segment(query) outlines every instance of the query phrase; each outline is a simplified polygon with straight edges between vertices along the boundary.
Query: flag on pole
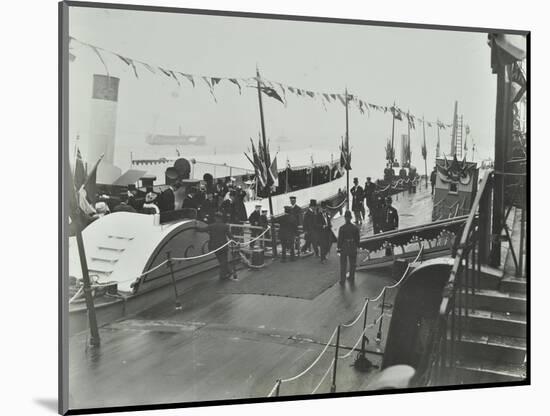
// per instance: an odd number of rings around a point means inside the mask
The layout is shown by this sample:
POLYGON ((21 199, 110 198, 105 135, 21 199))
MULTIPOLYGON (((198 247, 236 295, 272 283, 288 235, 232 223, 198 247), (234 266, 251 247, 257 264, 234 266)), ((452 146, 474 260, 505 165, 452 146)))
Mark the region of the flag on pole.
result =
POLYGON ((281 97, 275 90, 274 88, 263 86, 265 87, 260 87, 261 91, 268 96, 277 100, 284 104, 285 104, 284 100, 281 97))
POLYGON ((401 109, 400 111, 396 106, 392 106, 390 109, 394 118, 398 120, 402 121, 401 109))
POLYGON ((92 204, 96 202, 96 184, 97 170, 98 166, 102 159, 103 159, 104 155, 102 154, 94 165, 92 169, 88 175, 84 184, 83 183, 83 188, 85 189, 87 198, 92 204))
POLYGON ((74 185, 76 189, 80 189, 81 186, 85 183, 86 179, 86 174, 83 162, 80 151, 77 147, 76 159, 75 163, 74 176, 74 185))
POLYGON ((343 169, 347 170, 351 170, 351 155, 349 147, 349 142, 343 138, 340 147, 340 165, 343 169))

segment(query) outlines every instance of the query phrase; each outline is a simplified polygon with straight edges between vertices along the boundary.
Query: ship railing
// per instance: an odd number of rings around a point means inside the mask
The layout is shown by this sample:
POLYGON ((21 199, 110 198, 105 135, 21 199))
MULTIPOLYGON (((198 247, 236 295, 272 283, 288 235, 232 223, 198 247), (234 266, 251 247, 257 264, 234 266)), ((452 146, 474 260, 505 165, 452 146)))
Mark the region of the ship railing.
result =
POLYGON ((476 293, 480 288, 481 272, 481 265, 487 263, 491 238, 490 221, 490 215, 493 186, 493 170, 485 173, 461 234, 455 241, 452 254, 454 261, 446 284, 428 351, 430 359, 428 367, 417 377, 416 384, 424 385, 459 384, 459 373, 456 368, 460 358, 459 346, 470 323, 469 316, 474 306, 473 300, 476 293))
POLYGON ((301 378, 301 385, 311 385, 312 389, 307 393, 316 395, 322 387, 333 393, 337 391, 338 381, 338 364, 355 355, 355 360, 353 364, 359 371, 368 372, 373 366, 366 356, 367 353, 378 353, 379 349, 375 350, 367 350, 366 346, 369 342, 367 332, 372 329, 376 332, 375 341, 378 346, 382 343, 385 332, 383 330, 384 318, 392 318, 386 309, 390 307, 386 302, 391 291, 399 288, 406 280, 412 268, 419 263, 423 263, 424 247, 422 246, 415 259, 409 263, 396 283, 384 286, 376 296, 366 297, 359 312, 355 317, 337 325, 317 356, 308 366, 299 373, 290 377, 277 379, 266 397, 277 397, 284 393, 282 386, 288 383, 292 383, 301 378), (361 330, 352 347, 343 345, 341 338, 342 333, 356 327, 357 324, 362 325, 356 330, 361 330), (313 379, 312 370, 323 363, 327 365, 327 359, 323 360, 326 354, 334 354, 329 359, 327 367, 318 381, 313 379), (309 373, 310 381, 309 383, 304 379, 309 373), (373 320, 369 324, 369 317, 373 320), (348 351, 342 354, 342 350, 348 351))
MULTIPOLYGON (((240 224, 233 223, 229 224, 234 240, 242 244, 241 249, 245 251, 252 249, 263 249, 267 256, 276 257, 279 250, 276 246, 273 251, 273 242, 277 246, 281 244, 279 233, 280 227, 278 223, 270 224, 270 229, 266 232, 266 228, 259 226, 254 226, 247 223, 240 224), (263 235, 259 238, 256 238, 261 234, 263 235)), ((299 225, 294 240, 295 253, 297 257, 303 255, 302 250, 305 239, 305 232, 302 226, 299 225)))

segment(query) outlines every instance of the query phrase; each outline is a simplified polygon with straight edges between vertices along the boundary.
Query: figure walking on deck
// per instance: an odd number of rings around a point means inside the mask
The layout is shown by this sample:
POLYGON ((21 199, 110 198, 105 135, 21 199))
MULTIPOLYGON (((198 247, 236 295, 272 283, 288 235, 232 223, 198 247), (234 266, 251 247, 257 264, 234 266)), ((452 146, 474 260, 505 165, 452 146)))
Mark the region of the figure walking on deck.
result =
MULTIPOLYGON (((384 218, 383 225, 383 232, 397 230, 399 225, 399 218, 397 210, 392 206, 392 199, 389 195, 386 199, 386 203, 383 210, 384 215, 383 220, 384 218)), ((393 254, 392 248, 389 244, 386 248, 386 256, 389 256, 393 254)))
POLYGON ((430 175, 431 190, 431 194, 434 195, 434 192, 437 175, 437 171, 435 165, 430 175))
POLYGON ((290 260, 293 261, 295 260, 295 247, 294 242, 297 232, 297 223, 295 218, 292 214, 291 206, 285 206, 284 210, 285 214, 278 219, 277 221, 280 226, 279 231, 279 238, 281 242, 281 261, 284 262, 286 261, 287 250, 291 251, 290 252, 290 260))
POLYGON ((349 275, 348 279, 351 285, 354 283, 355 269, 356 269, 357 251, 359 246, 360 236, 359 229, 351 223, 352 215, 350 211, 345 211, 345 224, 339 228, 337 244, 337 249, 340 254, 340 285, 344 285, 349 262, 349 275))
POLYGON ((355 216, 355 223, 360 225, 363 221, 364 213, 364 207, 363 202, 364 196, 363 189, 358 183, 358 177, 353 179, 354 186, 350 190, 352 197, 352 210, 355 216))
POLYGON ((219 274, 220 279, 226 279, 230 277, 232 273, 229 269, 228 258, 228 245, 226 245, 228 241, 233 239, 229 225, 224 222, 224 217, 222 213, 217 212, 214 216, 216 222, 203 226, 197 225, 197 231, 202 232, 208 232, 210 237, 208 243, 209 252, 210 251, 218 250, 215 253, 217 259, 220 267, 219 274))
POLYGON ((331 220, 326 208, 327 204, 326 201, 321 201, 321 211, 317 214, 315 223, 318 234, 320 250, 321 263, 325 263, 330 250, 331 244, 337 241, 332 230, 331 220))
POLYGON ((310 203, 308 208, 304 214, 303 223, 303 227, 305 234, 305 241, 303 246, 301 250, 303 254, 304 253, 311 251, 312 247, 316 257, 320 256, 319 255, 319 249, 317 241, 317 234, 315 228, 315 220, 317 213, 317 201, 311 198, 310 203))

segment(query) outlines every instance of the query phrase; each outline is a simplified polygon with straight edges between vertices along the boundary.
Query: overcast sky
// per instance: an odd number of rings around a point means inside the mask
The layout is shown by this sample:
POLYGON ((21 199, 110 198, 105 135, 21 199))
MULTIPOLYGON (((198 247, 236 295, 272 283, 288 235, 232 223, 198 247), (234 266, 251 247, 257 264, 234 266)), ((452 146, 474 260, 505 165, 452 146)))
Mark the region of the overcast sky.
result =
MULTIPOLYGON (((254 77, 256 64, 265 78, 313 91, 343 92, 345 88, 369 102, 388 106, 395 102, 402 109, 434 121, 438 118, 447 123, 451 123, 455 99, 477 145, 477 160, 493 154, 496 78, 491 72, 487 34, 319 23, 79 8, 71 7, 69 33, 73 37, 148 63, 191 74, 226 77, 254 77)), ((136 80, 131 69, 116 57, 104 55, 109 73, 120 78, 116 145, 119 159, 130 150, 144 147, 146 133, 176 134, 180 125, 184 133, 206 135, 209 146, 203 151, 238 152, 246 151, 249 137, 258 137, 259 125, 257 96, 252 88, 239 95, 236 87, 228 82, 216 88, 217 105, 203 83, 195 89, 183 80, 181 87, 161 74, 153 75, 138 67, 140 78, 136 80)), ((339 139, 345 132, 344 106, 330 103, 325 111, 319 101, 290 96, 286 109, 280 102, 264 98, 267 136, 274 140, 283 135, 289 142, 279 142, 280 147, 324 149, 337 153, 339 139)), ((357 175, 374 174, 384 166, 384 142, 391 134, 391 115, 372 111, 368 117, 353 107, 350 111, 350 135, 357 175)), ((103 64, 91 50, 79 47, 72 50, 77 58, 71 63, 70 104, 70 140, 79 133, 83 150, 90 130, 89 119, 92 73, 106 73, 103 64)), ((424 169, 420 153, 421 128, 412 132, 413 163, 424 169)), ((429 167, 433 162, 437 129, 427 129, 429 167)), ((442 152, 449 153, 450 129, 441 132, 442 152)), ((396 140, 406 131, 406 122, 396 122, 396 140)))

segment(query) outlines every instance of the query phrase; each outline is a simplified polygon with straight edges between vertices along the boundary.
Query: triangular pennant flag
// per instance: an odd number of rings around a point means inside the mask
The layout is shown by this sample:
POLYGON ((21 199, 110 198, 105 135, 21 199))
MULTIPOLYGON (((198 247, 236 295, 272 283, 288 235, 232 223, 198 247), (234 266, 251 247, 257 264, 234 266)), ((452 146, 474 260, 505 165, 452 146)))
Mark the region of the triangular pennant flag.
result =
POLYGON ((310 91, 305 91, 305 92, 309 97, 314 98, 315 96, 314 92, 310 91))
POLYGON ((268 96, 277 100, 284 104, 284 102, 283 100, 277 92, 273 88, 269 87, 261 87, 261 91, 268 96))
POLYGON ((177 82, 178 86, 181 86, 180 82, 175 73, 173 72, 175 71, 170 70, 169 72, 172 78, 177 82))
POLYGON ((208 77, 204 76, 202 76, 202 78, 208 86, 211 94, 214 99, 214 100, 217 104, 217 100, 214 94, 213 87, 208 77))
POLYGON ((96 47, 92 45, 88 45, 96 54, 97 55, 104 66, 106 71, 107 76, 109 76, 109 71, 107 66, 100 52, 96 47))
POLYGON ((135 61, 138 62, 142 65, 148 70, 149 70, 151 73, 156 74, 156 72, 154 68, 152 66, 147 63, 139 61, 135 61))
POLYGON ((337 97, 340 101, 342 104, 342 105, 346 106, 346 101, 344 97, 340 94, 338 94, 337 97))
POLYGON ((194 88, 195 86, 195 82, 193 76, 189 74, 185 74, 185 73, 180 72, 178 73, 188 79, 190 83, 191 83, 194 88))
POLYGON ((239 94, 242 94, 242 90, 241 86, 237 80, 233 78, 229 78, 228 80, 236 85, 239 89, 239 94))
POLYGON ((285 102, 285 107, 286 105, 286 94, 285 89, 283 85, 284 84, 278 83, 278 85, 281 90, 283 95, 283 99, 285 102))
POLYGON ((136 78, 139 78, 136 67, 132 59, 124 57, 120 55, 116 54, 123 62, 132 67, 136 78))
POLYGON ((76 189, 80 189, 80 188, 85 182, 86 178, 86 174, 81 154, 79 148, 77 148, 77 152, 76 157, 74 173, 74 184, 76 189))
POLYGON ((291 93, 296 93, 294 88, 289 86, 287 87, 288 89, 291 93))
POLYGON ((334 100, 338 99, 337 98, 337 95, 335 94, 330 94, 330 97, 334 100))
POLYGON ((322 95, 326 100, 326 101, 330 103, 331 101, 329 95, 325 93, 322 94, 322 95))
POLYGON ((211 80, 212 86, 214 86, 218 84, 220 82, 221 78, 216 78, 212 77, 211 80))

